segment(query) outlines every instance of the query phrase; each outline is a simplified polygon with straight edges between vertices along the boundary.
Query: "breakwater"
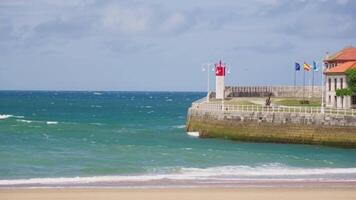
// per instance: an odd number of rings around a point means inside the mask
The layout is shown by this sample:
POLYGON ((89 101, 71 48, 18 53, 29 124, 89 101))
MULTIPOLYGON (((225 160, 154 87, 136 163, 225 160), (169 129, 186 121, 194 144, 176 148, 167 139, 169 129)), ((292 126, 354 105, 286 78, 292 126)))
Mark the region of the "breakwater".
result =
POLYGON ((203 138, 210 137, 216 137, 243 141, 266 142, 306 144, 314 144, 354 148, 356 148, 356 114, 349 110, 326 110, 322 112, 319 108, 299 108, 287 107, 281 108, 250 106, 237 106, 202 103, 196 103, 188 110, 187 123, 187 132, 199 132, 199 136, 203 138))

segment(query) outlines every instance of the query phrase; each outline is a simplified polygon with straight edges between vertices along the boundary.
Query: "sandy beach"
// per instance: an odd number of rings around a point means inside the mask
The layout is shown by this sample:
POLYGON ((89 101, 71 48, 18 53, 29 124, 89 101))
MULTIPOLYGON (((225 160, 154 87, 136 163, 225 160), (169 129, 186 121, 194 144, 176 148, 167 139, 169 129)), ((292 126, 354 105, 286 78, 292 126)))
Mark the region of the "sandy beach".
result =
POLYGON ((301 199, 306 200, 310 199, 315 200, 352 200, 356 199, 356 188, 352 187, 348 188, 241 188, 235 189, 213 188, 181 189, 0 189, 0 200, 11 200, 13 199, 20 200, 24 199, 29 200, 44 200, 50 199, 54 200, 58 199, 85 200, 97 200, 106 199, 104 200, 118 199, 143 200, 141 199, 154 200, 178 199, 191 200, 196 200, 200 199, 205 200, 213 200, 221 199, 228 200, 232 199, 257 200, 261 199, 266 200, 299 200, 301 199))

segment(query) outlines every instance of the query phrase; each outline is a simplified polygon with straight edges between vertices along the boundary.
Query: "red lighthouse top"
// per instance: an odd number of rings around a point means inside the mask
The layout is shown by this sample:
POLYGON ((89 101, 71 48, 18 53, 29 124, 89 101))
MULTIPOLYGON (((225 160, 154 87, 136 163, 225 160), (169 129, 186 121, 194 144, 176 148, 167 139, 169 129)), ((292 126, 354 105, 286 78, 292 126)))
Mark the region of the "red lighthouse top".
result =
POLYGON ((224 63, 222 63, 221 59, 220 62, 215 64, 215 72, 216 76, 225 76, 225 72, 226 64, 224 63))

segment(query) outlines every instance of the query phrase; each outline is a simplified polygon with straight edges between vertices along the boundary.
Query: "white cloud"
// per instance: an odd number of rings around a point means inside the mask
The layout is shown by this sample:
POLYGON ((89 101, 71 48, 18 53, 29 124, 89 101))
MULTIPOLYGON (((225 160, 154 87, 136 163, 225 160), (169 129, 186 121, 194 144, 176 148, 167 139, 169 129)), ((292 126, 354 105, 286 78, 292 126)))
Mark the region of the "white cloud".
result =
POLYGON ((349 0, 336 0, 337 3, 343 5, 345 5, 349 3, 349 0))
POLYGON ((145 7, 127 7, 116 4, 115 5, 111 5, 105 8, 101 12, 101 18, 100 23, 101 27, 108 31, 115 33, 128 33, 126 34, 140 33, 148 30, 152 19, 153 13, 149 8, 145 7))
POLYGON ((265 5, 275 5, 279 3, 279 0, 255 0, 259 3, 261 3, 265 5))
POLYGON ((187 20, 185 16, 181 13, 175 13, 171 15, 162 23, 161 28, 162 31, 167 32, 177 30, 183 26, 187 23, 187 20))
POLYGON ((113 4, 109 4, 99 10, 99 20, 95 20, 94 26, 96 30, 105 32, 109 34, 136 35, 137 34, 154 36, 175 34, 186 30, 190 27, 195 24, 194 15, 192 15, 190 10, 181 11, 151 4, 140 3, 142 4, 133 3, 128 5, 123 3, 115 3, 113 4))

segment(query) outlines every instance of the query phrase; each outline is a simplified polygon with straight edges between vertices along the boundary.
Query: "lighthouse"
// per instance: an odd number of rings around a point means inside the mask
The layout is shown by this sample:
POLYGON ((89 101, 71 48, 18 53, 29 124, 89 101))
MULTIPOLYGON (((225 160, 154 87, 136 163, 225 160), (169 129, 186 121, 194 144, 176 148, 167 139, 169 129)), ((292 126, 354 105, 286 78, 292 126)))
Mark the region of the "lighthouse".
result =
POLYGON ((216 99, 224 99, 225 97, 224 90, 225 92, 225 82, 224 84, 225 78, 225 74, 226 64, 224 63, 220 60, 220 62, 215 64, 215 68, 216 82, 216 99))

